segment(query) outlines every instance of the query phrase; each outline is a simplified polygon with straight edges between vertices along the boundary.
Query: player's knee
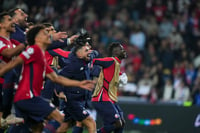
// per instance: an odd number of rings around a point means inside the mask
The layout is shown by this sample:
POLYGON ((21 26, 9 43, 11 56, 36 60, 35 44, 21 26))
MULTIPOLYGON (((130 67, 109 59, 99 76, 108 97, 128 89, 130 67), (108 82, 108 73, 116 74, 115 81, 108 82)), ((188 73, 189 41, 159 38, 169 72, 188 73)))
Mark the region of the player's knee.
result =
POLYGON ((116 129, 121 128, 124 126, 121 120, 118 120, 114 122, 113 125, 114 125, 116 129))
POLYGON ((87 118, 82 121, 84 125, 88 128, 92 130, 96 130, 96 123, 91 116, 88 116, 87 118))
POLYGON ((56 132, 59 133, 66 133, 69 127, 69 123, 65 122, 63 122, 57 130, 56 132))
POLYGON ((48 119, 53 119, 60 123, 62 123, 64 119, 64 116, 61 115, 58 110, 55 109, 48 117, 48 119))

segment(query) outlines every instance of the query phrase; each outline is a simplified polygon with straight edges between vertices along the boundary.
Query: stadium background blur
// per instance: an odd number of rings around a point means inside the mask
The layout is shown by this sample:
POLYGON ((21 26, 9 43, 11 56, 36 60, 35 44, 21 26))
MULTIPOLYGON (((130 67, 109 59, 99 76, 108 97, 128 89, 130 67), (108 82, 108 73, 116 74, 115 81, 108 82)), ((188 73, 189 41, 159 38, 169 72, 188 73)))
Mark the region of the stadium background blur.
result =
POLYGON ((126 86, 120 87, 119 96, 129 96, 120 98, 123 99, 138 102, 146 102, 150 104, 164 103, 174 103, 179 105, 200 106, 200 23, 199 19, 200 15, 200 0, 38 0, 0 0, 0 10, 3 11, 16 7, 23 9, 29 16, 28 21, 35 24, 45 22, 49 22, 53 24, 57 30, 66 31, 69 36, 75 33, 79 29, 83 27, 89 32, 93 40, 93 48, 99 51, 102 57, 108 56, 107 53, 107 48, 110 43, 114 41, 118 41, 122 43, 128 52, 128 58, 122 62, 121 71, 126 73, 128 77, 128 83, 126 86))

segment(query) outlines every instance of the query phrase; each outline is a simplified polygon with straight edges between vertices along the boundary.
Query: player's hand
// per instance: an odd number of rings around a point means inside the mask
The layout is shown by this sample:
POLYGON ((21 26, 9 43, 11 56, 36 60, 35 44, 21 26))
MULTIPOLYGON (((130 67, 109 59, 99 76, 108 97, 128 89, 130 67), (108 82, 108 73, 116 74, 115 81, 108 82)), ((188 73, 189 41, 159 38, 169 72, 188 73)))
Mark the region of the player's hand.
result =
POLYGON ((70 45, 74 43, 74 41, 80 36, 78 35, 74 35, 69 38, 70 40, 70 45))
POLYGON ((119 79, 120 83, 124 84, 123 85, 127 84, 128 80, 128 78, 126 74, 127 73, 123 73, 123 74, 119 76, 119 79))
POLYGON ((84 89, 92 91, 95 85, 95 81, 89 80, 82 80, 84 81, 80 81, 80 83, 79 87, 84 89))
POLYGON ((64 100, 66 102, 67 102, 67 98, 65 94, 63 93, 65 92, 61 92, 57 93, 56 89, 54 89, 54 92, 57 97, 64 100))
POLYGON ((53 40, 56 41, 64 42, 65 41, 61 40, 67 38, 67 36, 66 32, 57 32, 53 34, 53 40))

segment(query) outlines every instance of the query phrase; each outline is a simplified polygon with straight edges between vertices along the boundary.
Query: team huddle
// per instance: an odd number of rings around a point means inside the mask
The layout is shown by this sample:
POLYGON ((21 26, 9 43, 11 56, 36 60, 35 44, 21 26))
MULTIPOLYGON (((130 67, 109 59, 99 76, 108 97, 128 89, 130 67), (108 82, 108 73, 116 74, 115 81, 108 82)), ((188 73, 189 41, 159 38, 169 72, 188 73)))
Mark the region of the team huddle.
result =
POLYGON ((52 24, 48 23, 39 24, 35 25, 27 22, 28 15, 18 8, 5 12, 0 13, 0 77, 0 116, 1 120, 0 127, 2 131, 6 129, 8 133, 65 133, 73 126, 72 133, 82 133, 85 126, 89 133, 108 133, 112 132, 117 133, 122 133, 124 128, 125 122, 122 111, 117 103, 117 92, 119 83, 127 84, 127 77, 120 72, 120 61, 128 56, 120 42, 114 42, 109 45, 109 57, 99 58, 99 54, 97 50, 92 50, 92 39, 86 30, 82 29, 75 35, 68 37, 65 32, 56 32, 52 24), (97 129, 95 120, 86 109, 88 106, 92 106, 102 118, 103 123, 102 128, 97 129), (70 51, 66 51, 62 49, 70 45, 72 47, 70 51))

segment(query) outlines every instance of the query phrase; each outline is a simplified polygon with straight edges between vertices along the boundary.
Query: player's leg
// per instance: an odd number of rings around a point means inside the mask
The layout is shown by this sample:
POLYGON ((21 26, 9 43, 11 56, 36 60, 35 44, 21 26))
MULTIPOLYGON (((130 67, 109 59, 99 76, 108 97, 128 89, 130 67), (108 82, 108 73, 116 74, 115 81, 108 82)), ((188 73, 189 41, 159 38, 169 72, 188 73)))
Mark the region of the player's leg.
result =
POLYGON ((67 131, 70 127, 70 123, 68 122, 63 122, 57 130, 56 132, 59 133, 66 133, 67 131))
POLYGON ((15 103, 15 106, 16 116, 24 118, 25 122, 32 131, 37 133, 38 132, 42 132, 43 126, 43 124, 42 124, 44 120, 49 118, 50 119, 54 119, 60 123, 62 123, 63 119, 63 117, 59 112, 59 111, 55 109, 55 107, 43 99, 44 98, 38 97, 33 97, 35 98, 25 100, 21 100, 15 103))
POLYGON ((51 112, 47 118, 49 119, 53 119, 60 123, 60 125, 63 121, 64 119, 64 115, 63 117, 60 112, 56 109, 52 112, 51 112))
POLYGON ((115 132, 113 133, 123 133, 124 128, 125 124, 125 121, 122 109, 118 106, 120 105, 115 104, 115 106, 118 111, 120 115, 120 121, 122 122, 122 126, 121 126, 113 131, 115 132))
POLYGON ((86 117, 83 121, 82 119, 82 122, 87 128, 88 130, 88 133, 96 133, 96 123, 91 116, 86 117))
POLYGON ((101 133, 109 133, 115 130, 116 129, 120 128, 122 125, 122 120, 121 122, 119 113, 115 107, 113 103, 109 102, 93 102, 93 104, 98 113, 101 117, 103 120, 103 124, 104 124, 102 128, 98 129, 98 132, 101 133))
POLYGON ((82 122, 76 121, 76 125, 73 127, 72 132, 73 133, 82 133, 83 131, 83 126, 82 122))
POLYGON ((4 77, 4 82, 2 88, 3 95, 2 99, 3 103, 3 119, 7 119, 5 118, 10 114, 11 114, 12 103, 14 94, 13 95, 14 91, 14 83, 13 79, 14 75, 14 71, 12 70, 8 72, 7 72, 4 77))
POLYGON ((76 100, 78 101, 74 100, 71 100, 73 101, 68 100, 66 103, 67 106, 66 107, 67 112, 71 115, 72 119, 83 123, 84 127, 85 125, 86 127, 87 128, 89 133, 93 133, 96 132, 96 123, 90 115, 89 117, 89 114, 87 110, 85 108, 85 103, 82 101, 76 100))
POLYGON ((71 116, 68 112, 67 106, 65 101, 62 101, 60 105, 61 105, 61 108, 64 114, 64 121, 57 130, 58 133, 66 133, 69 128, 73 126, 71 125, 75 125, 73 124, 74 122, 74 120, 72 120, 71 116))

